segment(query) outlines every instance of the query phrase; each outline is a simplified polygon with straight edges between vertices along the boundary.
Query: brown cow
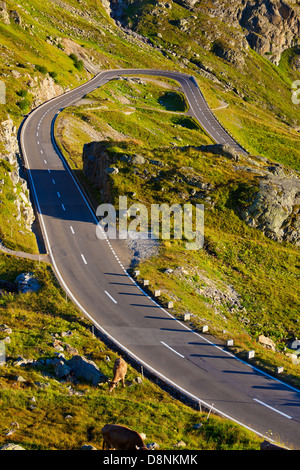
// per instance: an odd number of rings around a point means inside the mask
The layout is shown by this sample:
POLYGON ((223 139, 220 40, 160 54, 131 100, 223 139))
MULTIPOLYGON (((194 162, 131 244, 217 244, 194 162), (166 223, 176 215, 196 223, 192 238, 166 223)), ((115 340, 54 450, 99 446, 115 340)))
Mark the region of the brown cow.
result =
POLYGON ((117 385, 121 380, 124 388, 125 386, 125 378, 127 371, 127 365, 125 361, 120 357, 115 360, 114 366, 113 370, 114 374, 113 380, 109 382, 109 389, 110 393, 117 385))
POLYGON ((113 450, 111 449, 120 450, 148 450, 143 441, 139 433, 124 426, 113 424, 105 424, 101 431, 103 438, 103 450, 113 450))

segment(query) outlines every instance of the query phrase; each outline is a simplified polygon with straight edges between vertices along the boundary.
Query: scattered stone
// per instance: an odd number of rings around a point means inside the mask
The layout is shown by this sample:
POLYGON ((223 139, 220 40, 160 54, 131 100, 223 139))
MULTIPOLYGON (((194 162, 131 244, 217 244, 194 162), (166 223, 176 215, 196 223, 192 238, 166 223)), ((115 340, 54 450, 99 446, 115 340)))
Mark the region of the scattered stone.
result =
POLYGON ((14 380, 20 383, 25 382, 26 382, 26 379, 23 377, 19 375, 18 375, 14 377, 14 380))
POLYGON ((54 369, 55 376, 61 379, 69 376, 71 372, 71 368, 63 361, 62 360, 55 364, 54 369))
POLYGON ((74 347, 68 344, 69 343, 64 343, 65 348, 66 352, 74 356, 74 355, 78 355, 78 350, 74 347))
POLYGON ((276 346, 274 342, 269 338, 263 335, 259 335, 257 339, 257 343, 258 342, 263 345, 264 348, 269 349, 273 351, 277 350, 276 349, 276 346))
POLYGON ((13 365, 16 366, 24 366, 28 364, 35 365, 38 363, 33 359, 27 359, 21 356, 17 356, 19 357, 14 361, 13 365))
POLYGON ((58 351, 63 352, 64 350, 64 348, 62 346, 60 341, 56 339, 53 343, 54 350, 55 348, 58 351))
POLYGON ((300 354, 300 340, 296 339, 293 339, 295 340, 290 341, 287 346, 288 348, 296 351, 296 352, 300 354))
POLYGON ((164 272, 164 273, 168 274, 172 274, 174 270, 171 268, 166 268, 164 272))
POLYGON ((155 442, 151 443, 150 443, 145 446, 150 450, 158 450, 159 448, 159 444, 155 442))
POLYGON ((81 450, 97 450, 97 448, 93 447, 95 446, 85 444, 85 446, 84 444, 81 448, 81 450))
POLYGON ((134 155, 132 159, 132 164, 137 165, 141 165, 145 163, 145 158, 143 156, 139 155, 134 155))
POLYGON ((6 325, 5 324, 1 324, 3 325, 0 325, 0 332, 2 332, 8 335, 12 334, 12 329, 6 325))
POLYGON ((112 175, 117 174, 119 173, 119 169, 115 167, 110 167, 106 169, 105 168, 105 172, 106 174, 110 174, 112 175))
POLYGON ((186 443, 185 442, 181 440, 182 441, 180 441, 173 446, 177 448, 182 447, 186 447, 186 443))
POLYGON ((62 332, 61 335, 63 337, 69 336, 68 337, 73 335, 73 332, 69 330, 69 331, 62 332))
POLYGON ((39 381, 35 381, 37 382, 34 382, 37 387, 43 390, 48 389, 46 388, 50 387, 50 383, 49 382, 43 383, 39 381))
POLYGON ((194 425, 194 429, 199 429, 204 425, 202 423, 198 423, 194 425))

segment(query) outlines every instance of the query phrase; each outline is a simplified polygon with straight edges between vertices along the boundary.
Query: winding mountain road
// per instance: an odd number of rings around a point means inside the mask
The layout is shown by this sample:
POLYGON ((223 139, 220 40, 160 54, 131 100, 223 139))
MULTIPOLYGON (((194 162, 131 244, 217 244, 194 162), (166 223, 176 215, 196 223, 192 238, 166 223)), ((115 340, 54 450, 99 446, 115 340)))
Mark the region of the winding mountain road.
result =
POLYGON ((100 73, 87 83, 42 105, 31 113, 23 123, 20 133, 20 144, 45 242, 56 276, 68 295, 101 332, 114 342, 126 353, 146 369, 205 407, 246 427, 261 435, 280 442, 290 448, 300 449, 300 392, 235 357, 220 343, 209 335, 196 333, 172 316, 170 312, 160 307, 141 290, 127 273, 109 239, 100 240, 96 235, 97 220, 86 198, 56 146, 53 137, 53 123, 58 113, 98 87, 119 76, 127 74, 162 76, 172 78, 179 82, 190 104, 190 111, 216 143, 227 143, 240 151, 245 152, 227 133, 213 116, 193 78, 176 72, 149 70, 108 70, 100 73))

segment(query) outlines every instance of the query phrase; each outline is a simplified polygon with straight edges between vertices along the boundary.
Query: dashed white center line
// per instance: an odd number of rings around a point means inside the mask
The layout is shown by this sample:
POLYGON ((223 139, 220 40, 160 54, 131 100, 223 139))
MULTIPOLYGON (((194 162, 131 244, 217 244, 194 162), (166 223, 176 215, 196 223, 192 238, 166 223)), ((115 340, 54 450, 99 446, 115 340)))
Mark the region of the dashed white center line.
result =
POLYGON ((81 254, 81 256, 83 260, 84 263, 87 264, 87 262, 83 254, 81 254))
POLYGON ((292 417, 278 410, 263 402, 255 398, 253 400, 270 409, 284 416, 289 419, 292 419, 292 417))
POLYGON ((162 341, 161 340, 161 344, 162 344, 173 352, 175 353, 182 358, 186 357, 184 356, 177 351, 172 348, 168 345, 162 341))
POLYGON ((71 229, 72 234, 75 234, 74 230, 72 226, 70 226, 70 231, 71 229))
POLYGON ((59 192, 57 192, 58 197, 60 198, 61 197, 59 192))
POLYGON ((117 301, 106 291, 104 291, 109 298, 116 304, 117 304, 117 301))
POLYGON ((53 184, 55 185, 56 184, 54 179, 52 179, 53 184))
POLYGON ((62 209, 65 211, 66 210, 64 204, 62 204, 62 209))

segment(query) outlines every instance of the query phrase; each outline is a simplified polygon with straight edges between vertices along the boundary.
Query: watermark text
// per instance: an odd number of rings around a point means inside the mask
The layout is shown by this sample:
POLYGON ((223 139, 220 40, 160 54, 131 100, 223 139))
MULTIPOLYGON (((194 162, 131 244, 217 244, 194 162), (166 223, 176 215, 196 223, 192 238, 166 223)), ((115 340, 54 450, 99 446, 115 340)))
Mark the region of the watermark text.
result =
POLYGON ((165 203, 159 204, 151 204, 150 210, 143 203, 133 203, 129 208, 127 202, 127 196, 120 196, 118 210, 111 204, 102 204, 97 208, 96 215, 101 219, 97 226, 96 232, 98 239, 148 239, 146 238, 167 240, 174 239, 186 241, 185 246, 187 250, 198 250, 202 248, 204 243, 204 204, 198 204, 194 205, 190 204, 177 204, 169 205, 165 203))

